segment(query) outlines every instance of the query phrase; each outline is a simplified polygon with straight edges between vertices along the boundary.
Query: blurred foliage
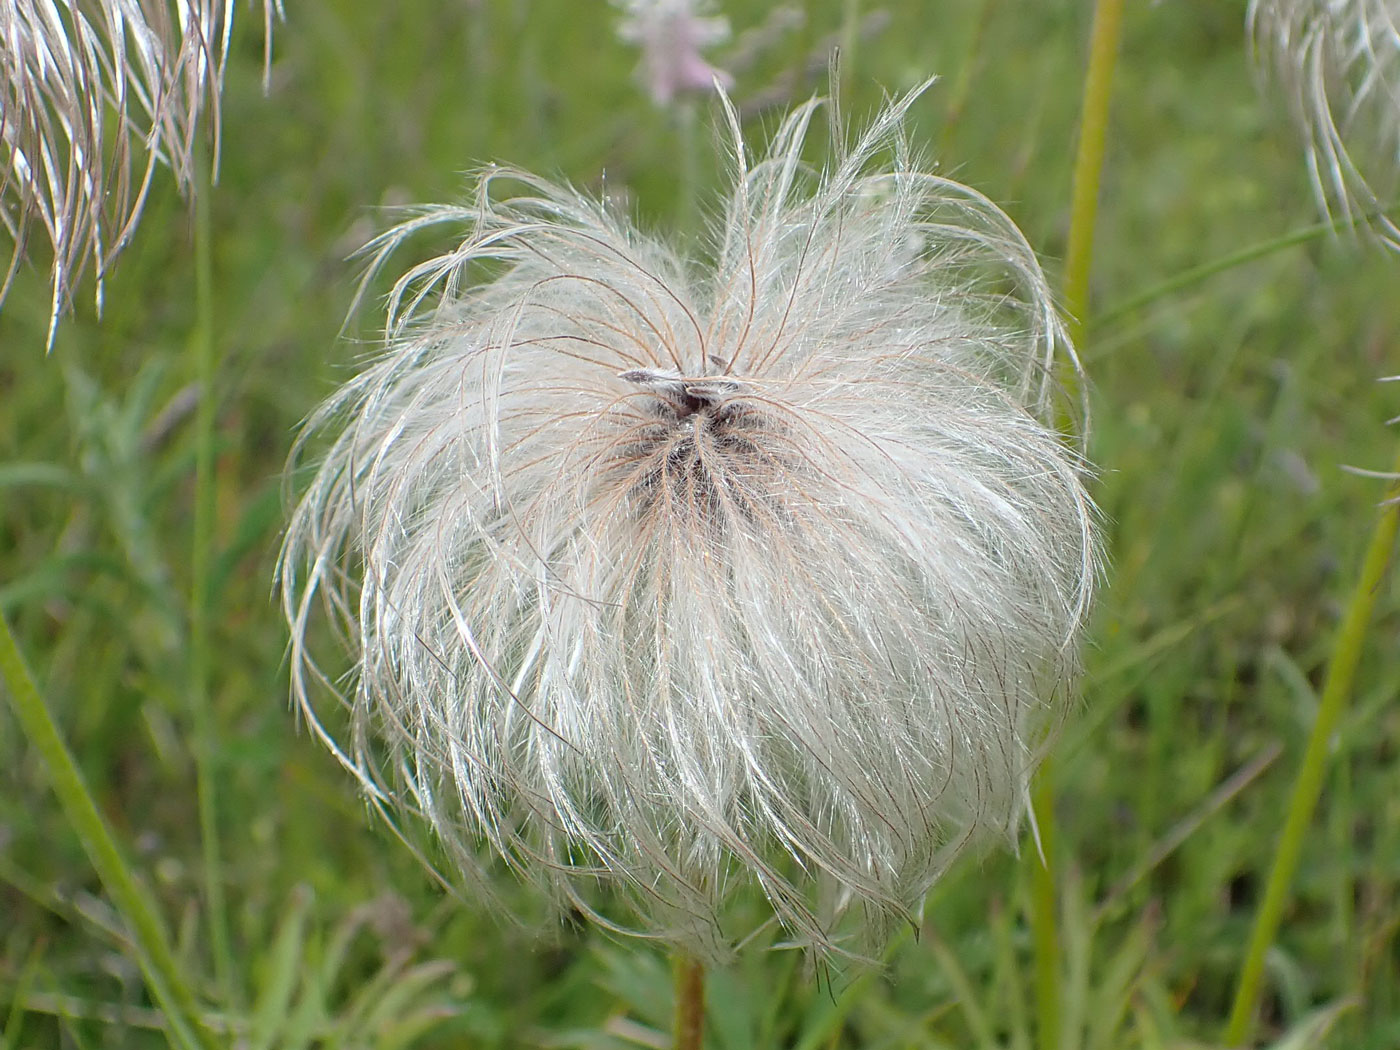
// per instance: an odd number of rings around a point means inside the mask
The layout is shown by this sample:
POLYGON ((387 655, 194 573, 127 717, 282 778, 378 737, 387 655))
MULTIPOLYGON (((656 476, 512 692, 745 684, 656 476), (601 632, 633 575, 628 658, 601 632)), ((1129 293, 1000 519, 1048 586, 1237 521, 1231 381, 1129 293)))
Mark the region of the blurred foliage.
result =
MULTIPOLYGON (((256 27, 238 30, 224 105, 224 156, 213 198, 220 375, 214 692, 224 860, 240 983, 222 1002, 215 991, 202 911, 185 661, 193 464, 190 334, 194 290, 188 209, 162 174, 137 237, 110 279, 101 324, 88 307, 64 323, 47 358, 44 260, 19 273, 0 325, 0 599, 107 815, 158 895, 217 1028, 246 1048, 665 1046, 670 993, 665 960, 651 947, 568 926, 540 935, 444 893, 357 799, 347 778, 287 713, 283 627, 269 583, 282 518, 281 471, 297 422, 373 348, 374 310, 341 328, 358 280, 351 252, 389 221, 382 207, 454 197, 480 164, 510 161, 612 195, 649 224, 695 237, 722 170, 707 100, 661 111, 639 89, 635 53, 615 37, 616 11, 595 0, 289 0, 265 96, 256 27)), ((1097 326, 1084 350, 1092 384, 1093 450, 1114 564, 1089 655, 1085 698, 1060 747, 1067 1048, 1207 1046, 1219 1031, 1335 623, 1381 495, 1379 482, 1343 473, 1343 464, 1380 469, 1393 458, 1397 390, 1375 382, 1394 371, 1400 327, 1397 262, 1343 235, 1280 252, 1097 326)), ((821 2, 728 4, 736 37, 710 57, 731 70, 749 131, 771 127, 780 108, 826 86, 827 49, 845 38, 843 107, 856 116, 934 71, 946 78, 920 101, 914 119, 931 161, 1005 205, 1054 269, 1063 250, 1075 119, 1091 4, 1080 1, 821 2)), ((1184 269, 1314 222, 1306 175, 1291 132, 1257 95, 1244 42, 1244 0, 1212 5, 1134 5, 1129 13, 1100 219, 1093 297, 1104 311, 1184 269)), ((1020 855, 966 859, 929 897, 924 928, 900 939, 884 971, 815 972, 790 952, 753 950, 710 980, 710 1047, 1028 1047, 1029 938, 1022 910, 1034 844, 1020 855)), ((1400 605, 1386 593, 1269 977, 1263 1032, 1281 1048, 1318 1045, 1380 1050, 1400 1045, 1400 662, 1400 605)), ((116 921, 6 709, 0 714, 0 1048, 164 1046, 116 921)))

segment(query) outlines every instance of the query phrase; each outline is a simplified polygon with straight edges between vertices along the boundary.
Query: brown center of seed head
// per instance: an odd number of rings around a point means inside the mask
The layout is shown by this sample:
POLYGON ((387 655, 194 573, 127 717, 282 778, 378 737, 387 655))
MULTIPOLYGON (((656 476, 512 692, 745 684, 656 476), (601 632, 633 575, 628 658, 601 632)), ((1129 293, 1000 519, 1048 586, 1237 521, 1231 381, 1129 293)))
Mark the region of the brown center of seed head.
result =
POLYGON ((647 396, 632 400, 625 427, 629 434, 616 446, 615 479, 626 488, 628 504, 641 515, 669 516, 688 525, 720 528, 739 519, 752 524, 764 513, 758 504, 772 502, 764 479, 779 463, 762 438, 774 431, 773 421, 750 401, 746 384, 727 376, 691 378, 635 369, 618 377, 644 390, 647 396))

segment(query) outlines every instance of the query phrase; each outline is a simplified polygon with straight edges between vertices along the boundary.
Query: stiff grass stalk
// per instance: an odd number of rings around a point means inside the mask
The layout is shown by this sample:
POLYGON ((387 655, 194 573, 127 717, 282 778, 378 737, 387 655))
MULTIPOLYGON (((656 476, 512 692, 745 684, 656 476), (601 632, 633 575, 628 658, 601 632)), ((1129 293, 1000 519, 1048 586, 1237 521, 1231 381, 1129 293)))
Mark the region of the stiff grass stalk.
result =
POLYGON ((1032 859, 1030 915, 1034 963, 1034 981, 1039 1045, 1045 1050, 1059 1050, 1061 1026, 1061 949, 1059 943, 1057 909, 1058 901, 1055 850, 1058 833, 1055 815, 1055 777, 1052 759, 1047 758, 1038 772, 1032 793, 1032 797, 1040 854, 1032 859))
POLYGON ((963 62, 953 83, 939 144, 940 157, 947 154, 953 133, 960 123, 970 98, 973 84, 984 57, 985 38, 997 0, 980 0, 970 43, 966 51, 963 62))
POLYGON ((678 953, 673 960, 674 985, 675 990, 673 1050, 701 1050, 703 1043, 704 1015, 704 965, 689 955, 678 953))
POLYGON ((860 41, 861 29, 862 6, 860 0, 844 0, 837 71, 835 75, 837 96, 845 106, 851 97, 851 90, 855 80, 858 46, 860 41))
MULTIPOLYGON (((1098 0, 1095 9, 1081 111, 1080 132, 1073 173, 1070 222, 1064 274, 1063 296, 1072 343, 1081 349, 1087 323, 1094 236, 1114 76, 1122 32, 1123 0, 1098 0)), ((1040 864, 1033 864, 1031 891, 1031 918, 1039 1043, 1040 1050, 1058 1050, 1061 1042, 1061 950, 1057 914, 1056 844, 1058 837, 1054 802, 1056 778, 1052 759, 1041 766, 1031 797, 1041 850, 1040 864)), ((1064 375, 1065 384, 1077 386, 1079 377, 1069 368, 1064 375)))
POLYGON ((123 857, 33 679, 5 618, 0 614, 0 669, 12 707, 26 736, 44 764, 70 824, 89 857, 109 897, 126 922, 137 959, 155 1001, 163 1013, 169 1042, 180 1050, 214 1050, 216 1044, 201 1023, 193 993, 184 981, 154 904, 123 857))
MULTIPOLYGON (((1243 1045, 1250 1035, 1254 1024, 1267 952, 1275 940, 1312 817, 1328 771, 1328 754, 1336 728, 1352 692, 1367 630, 1386 571, 1390 565, 1400 521, 1400 484, 1393 485, 1367 548, 1357 583, 1350 597, 1331 650, 1320 702, 1293 788, 1273 862, 1242 965, 1224 1041, 1230 1047, 1243 1045)), ((1400 475, 1400 456, 1393 468, 1400 475)))
POLYGON ((197 183, 194 198, 195 319, 191 342, 198 394, 195 422, 195 474, 190 603, 190 707, 195 756, 197 803, 202 849, 202 875, 216 982, 225 1002, 232 1005, 235 988, 218 822, 216 755, 218 738, 212 706, 210 644, 210 583, 213 564, 213 535, 216 512, 215 448, 217 405, 215 386, 217 363, 214 345, 211 192, 211 166, 202 148, 196 158, 197 183))
POLYGON ((1087 318, 1089 331, 1098 332, 1139 310, 1200 284, 1222 273, 1300 245, 1338 234, 1353 228, 1361 221, 1370 221, 1382 215, 1395 214, 1396 206, 1392 205, 1383 211, 1318 223, 1229 252, 1217 258, 1184 270, 1087 318))
POLYGON ((700 165, 698 137, 698 116, 696 103, 687 97, 677 104, 674 115, 680 155, 679 159, 680 181, 677 205, 677 225, 688 236, 693 236, 697 230, 699 215, 700 179, 700 165))

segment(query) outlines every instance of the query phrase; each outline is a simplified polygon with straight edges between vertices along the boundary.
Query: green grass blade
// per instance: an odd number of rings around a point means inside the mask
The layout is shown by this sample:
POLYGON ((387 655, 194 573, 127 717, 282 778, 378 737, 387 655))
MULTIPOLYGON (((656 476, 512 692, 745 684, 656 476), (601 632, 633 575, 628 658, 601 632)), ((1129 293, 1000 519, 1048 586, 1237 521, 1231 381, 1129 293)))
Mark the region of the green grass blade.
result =
POLYGON ((193 992, 184 980, 153 903, 126 862, 81 775, 26 666, 6 620, 0 616, 0 668, 13 709, 22 728, 44 764, 70 824, 82 844, 110 897, 129 925, 136 956, 152 993, 165 1015, 171 1042, 182 1050, 212 1050, 215 1044, 200 1022, 193 992))
POLYGON ((210 609, 214 526, 216 510, 215 441, 217 397, 215 387, 217 364, 214 346, 212 228, 210 209, 210 165, 201 152, 195 161, 198 183, 194 194, 195 322, 191 340, 198 392, 195 425, 196 464, 189 623, 190 708, 193 729, 203 880, 216 981, 226 1004, 234 1004, 236 990, 224 886, 223 863, 218 817, 216 758, 219 744, 211 696, 210 609))
MULTIPOLYGON (((1326 673, 1321 700, 1292 791, 1274 859, 1247 948, 1225 1034, 1226 1045, 1242 1045, 1250 1034, 1258 1001, 1267 952, 1275 940, 1312 817, 1325 780, 1332 739, 1351 694, 1369 623, 1385 573, 1390 565, 1400 519, 1400 506, 1391 501, 1382 511, 1366 551, 1360 574, 1337 632, 1326 673)), ((1391 486, 1390 499, 1400 496, 1400 486, 1391 486)), ((1400 457, 1394 468, 1400 472, 1400 457)))
POLYGON ((306 890, 293 893, 292 902, 283 918, 271 952, 268 970, 254 1008, 249 1043, 251 1050, 271 1050, 288 1020, 291 1004, 305 968, 303 960, 311 895, 306 890))
POLYGON ((1314 224, 1246 247, 1182 271, 1127 298, 1104 309, 1089 320, 1088 326, 1091 331, 1100 331, 1140 310, 1228 271, 1292 248, 1363 225, 1373 216, 1355 215, 1333 221, 1314 224))
POLYGON ((978 1047, 982 1050, 997 1050, 998 1044, 993 1027, 981 1003, 971 980, 952 950, 931 926, 925 926, 925 933, 934 956, 957 997, 960 1010, 966 1020, 978 1047))

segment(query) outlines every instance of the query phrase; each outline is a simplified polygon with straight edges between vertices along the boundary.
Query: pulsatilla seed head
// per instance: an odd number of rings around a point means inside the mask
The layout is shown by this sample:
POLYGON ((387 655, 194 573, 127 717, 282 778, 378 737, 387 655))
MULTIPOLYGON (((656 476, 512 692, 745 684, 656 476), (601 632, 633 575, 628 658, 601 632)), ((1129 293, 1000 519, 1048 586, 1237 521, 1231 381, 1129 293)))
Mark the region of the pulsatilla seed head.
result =
POLYGON ((440 222, 465 225, 463 242, 409 271, 394 288, 385 352, 313 415, 297 457, 320 444, 319 465, 292 518, 280 565, 297 704, 383 812, 427 821, 462 879, 486 891, 502 863, 602 922, 720 956, 744 933, 735 894, 754 884, 798 945, 852 954, 878 946, 891 919, 911 917, 932 881, 967 841, 1015 832, 1032 766, 1070 696, 1099 557, 1083 462, 1056 426, 1056 358, 1070 353, 1037 260, 1010 220, 977 192, 919 169, 900 129, 916 92, 893 103, 818 172, 801 158, 816 100, 786 118, 763 156, 749 157, 731 107, 734 177, 707 264, 693 263, 587 196, 521 173, 485 172, 471 205, 426 209, 374 244, 378 265, 406 238, 440 222), (341 630, 355 665, 349 679, 321 668, 309 626, 321 608, 341 630))
POLYGON ((1321 211, 1369 229, 1383 246, 1400 252, 1400 228, 1390 214, 1400 182, 1400 0, 1250 0, 1248 22, 1257 55, 1269 79, 1270 94, 1282 96, 1303 139, 1307 165, 1321 211))

